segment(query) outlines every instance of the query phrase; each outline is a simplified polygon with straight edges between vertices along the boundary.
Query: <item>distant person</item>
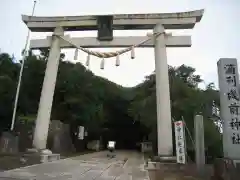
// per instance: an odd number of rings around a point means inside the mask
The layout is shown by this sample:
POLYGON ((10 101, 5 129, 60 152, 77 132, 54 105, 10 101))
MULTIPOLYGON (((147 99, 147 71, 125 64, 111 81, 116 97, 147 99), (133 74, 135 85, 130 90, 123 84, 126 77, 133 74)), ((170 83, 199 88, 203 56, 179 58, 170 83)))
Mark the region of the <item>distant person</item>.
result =
POLYGON ((108 143, 108 147, 107 145, 109 152, 108 156, 112 157, 116 156, 114 154, 115 146, 116 142, 114 141, 109 141, 108 143))

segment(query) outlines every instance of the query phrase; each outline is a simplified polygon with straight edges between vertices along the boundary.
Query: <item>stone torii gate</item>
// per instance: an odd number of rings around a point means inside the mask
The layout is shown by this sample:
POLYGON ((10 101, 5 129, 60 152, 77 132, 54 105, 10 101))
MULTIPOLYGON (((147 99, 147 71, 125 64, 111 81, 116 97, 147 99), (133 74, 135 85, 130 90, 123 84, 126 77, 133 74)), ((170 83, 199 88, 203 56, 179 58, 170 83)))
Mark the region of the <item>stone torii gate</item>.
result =
POLYGON ((34 17, 23 15, 22 19, 32 32, 53 32, 52 36, 45 39, 30 40, 30 49, 50 48, 50 52, 48 60, 40 100, 34 135, 33 145, 36 149, 41 150, 46 149, 46 145, 54 92, 59 62, 61 48, 75 48, 80 49, 92 55, 102 58, 117 57, 121 54, 130 50, 134 47, 154 47, 156 76, 157 115, 158 147, 158 155, 162 157, 173 157, 172 127, 170 102, 169 83, 166 47, 191 47, 191 36, 174 36, 165 33, 165 29, 193 29, 196 23, 200 21, 205 10, 198 10, 189 12, 173 13, 147 14, 127 14, 113 15, 79 16, 47 17, 34 17), (137 30, 140 29, 153 29, 153 33, 151 37, 147 36, 121 37, 113 37, 113 30, 137 30), (64 31, 88 31, 90 30, 98 30, 98 37, 71 38, 70 36, 64 36, 64 31), (85 48, 99 48, 101 47, 126 47, 125 50, 112 53, 101 53, 90 51, 85 48))

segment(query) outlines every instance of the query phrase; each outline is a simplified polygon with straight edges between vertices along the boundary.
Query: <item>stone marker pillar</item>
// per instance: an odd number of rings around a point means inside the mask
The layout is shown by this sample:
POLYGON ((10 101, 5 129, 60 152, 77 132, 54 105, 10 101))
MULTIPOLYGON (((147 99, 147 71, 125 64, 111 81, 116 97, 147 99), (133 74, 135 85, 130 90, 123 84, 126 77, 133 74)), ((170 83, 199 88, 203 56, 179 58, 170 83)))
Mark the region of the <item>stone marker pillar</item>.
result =
POLYGON ((158 152, 158 156, 165 157, 172 157, 173 155, 172 129, 171 113, 170 104, 169 80, 168 73, 168 68, 167 59, 166 48, 165 39, 164 28, 161 24, 157 24, 154 29, 152 33, 163 33, 155 38, 155 46, 154 50, 155 58, 156 83, 156 87, 157 107, 157 118, 158 152))
POLYGON ((197 167, 197 170, 200 175, 202 175, 204 174, 205 162, 205 152, 204 135, 204 129, 203 116, 201 115, 196 115, 194 121, 194 126, 195 148, 195 159, 197 167))
POLYGON ((223 122, 223 144, 224 158, 219 159, 215 160, 214 165, 214 177, 226 180, 238 180, 240 176, 240 168, 239 164, 240 158, 240 107, 239 87, 240 89, 239 82, 239 77, 238 70, 237 59, 233 58, 220 58, 217 64, 218 68, 219 85, 220 93, 220 115, 223 122))
POLYGON ((239 87, 239 76, 238 72, 237 59, 233 58, 222 58, 217 62, 218 68, 219 83, 220 93, 220 102, 221 106, 220 111, 221 118, 223 121, 223 145, 224 157, 234 160, 240 160, 240 106, 239 91, 238 93, 239 87))
POLYGON ((34 134, 33 145, 35 149, 41 150, 46 149, 46 145, 47 141, 50 118, 52 106, 53 97, 54 93, 56 80, 57 76, 59 62, 61 49, 60 46, 60 39, 56 36, 54 35, 64 35, 64 31, 61 27, 57 27, 54 32, 52 38, 52 43, 48 59, 45 75, 43 84, 42 89, 39 106, 37 117, 34 134))

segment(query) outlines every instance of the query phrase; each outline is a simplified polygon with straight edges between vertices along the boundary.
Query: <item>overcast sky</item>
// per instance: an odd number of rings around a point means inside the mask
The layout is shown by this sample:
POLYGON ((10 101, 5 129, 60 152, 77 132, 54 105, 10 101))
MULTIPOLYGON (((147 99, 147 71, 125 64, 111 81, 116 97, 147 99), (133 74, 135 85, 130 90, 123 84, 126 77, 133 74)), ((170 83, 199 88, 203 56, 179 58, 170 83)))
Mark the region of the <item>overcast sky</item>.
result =
MULTIPOLYGON (((206 83, 213 82, 217 84, 217 62, 219 58, 226 57, 231 57, 240 59, 240 10, 240 0, 147 0, 143 1, 137 0, 47 0, 37 0, 35 15, 40 16, 92 15, 114 13, 153 13, 176 12, 188 11, 192 10, 205 9, 205 12, 201 22, 197 24, 193 30, 174 32, 174 34, 192 34, 192 48, 168 48, 167 52, 168 56, 168 64, 175 66, 185 64, 196 68, 198 74, 200 74, 206 83)), ((115 58, 107 59, 105 69, 100 71, 100 59, 96 58, 92 58, 90 69, 96 74, 104 77, 108 79, 124 86, 133 86, 143 81, 144 77, 154 71, 154 58, 153 49, 136 49, 136 57, 133 61, 130 57, 130 54, 125 54, 120 57, 121 61, 120 67, 115 67, 115 58)), ((25 14, 30 15, 33 3, 33 0, 0 0, 0 48, 2 52, 14 53, 17 58, 20 58, 21 49, 23 49, 27 33, 27 28, 21 20, 21 14, 25 14)), ((117 36, 142 35, 146 35, 146 31, 142 31, 138 32, 134 31, 118 31, 113 34, 117 36)), ((81 32, 70 34, 73 36, 96 36, 96 32, 81 32)), ((41 33, 32 33, 30 38, 45 38, 47 34, 41 33)), ((86 54, 82 52, 78 60, 84 63, 86 59, 86 54)), ((73 50, 67 51, 67 59, 73 59, 73 50)), ((112 51, 118 49, 99 49, 102 51, 112 51)))

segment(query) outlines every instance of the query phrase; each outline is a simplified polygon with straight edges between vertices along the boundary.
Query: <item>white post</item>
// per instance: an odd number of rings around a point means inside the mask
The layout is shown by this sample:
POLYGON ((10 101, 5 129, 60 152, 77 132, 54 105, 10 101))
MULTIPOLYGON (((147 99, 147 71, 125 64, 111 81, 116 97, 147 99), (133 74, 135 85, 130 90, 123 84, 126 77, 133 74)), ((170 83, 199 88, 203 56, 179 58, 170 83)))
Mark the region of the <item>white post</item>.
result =
POLYGON ((35 128, 33 143, 34 148, 38 149, 39 150, 46 149, 46 145, 47 141, 48 133, 49 126, 51 113, 52 104, 56 81, 61 50, 60 45, 60 39, 56 36, 54 35, 64 35, 64 31, 61 27, 57 27, 54 32, 54 33, 52 37, 52 43, 48 59, 45 75, 43 83, 42 89, 39 106, 36 123, 35 128))
MULTIPOLYGON (((27 54, 27 49, 29 41, 30 34, 30 30, 28 30, 28 33, 26 39, 25 47, 23 53, 22 61, 20 70, 19 75, 17 88, 15 98, 14 107, 13 111, 11 127, 11 131, 13 131, 15 123, 16 114, 18 103, 20 89, 21 85, 22 77, 24 66, 25 59, 27 54)), ((36 0, 34 2, 34 3, 32 11, 32 13, 31 18, 34 14, 36 4, 36 0)), ((1 50, 0 48, 0 52, 1 54, 1 50)))
POLYGON ((203 175, 204 171, 205 161, 205 151, 204 134, 204 129, 203 116, 201 115, 196 115, 195 118, 194 122, 195 140, 195 159, 197 167, 198 173, 201 175, 203 175))
MULTIPOLYGON (((155 61, 156 81, 156 85, 157 107, 157 123, 158 145, 158 155, 160 156, 171 157, 173 152, 172 135, 172 127, 171 116, 170 99, 169 84, 168 69, 167 58, 166 49, 165 36, 166 35, 162 34, 155 38, 155 46, 154 50, 155 54, 155 61)), ((159 33, 164 32, 164 28, 161 24, 157 24, 153 31, 155 33, 159 33)))

